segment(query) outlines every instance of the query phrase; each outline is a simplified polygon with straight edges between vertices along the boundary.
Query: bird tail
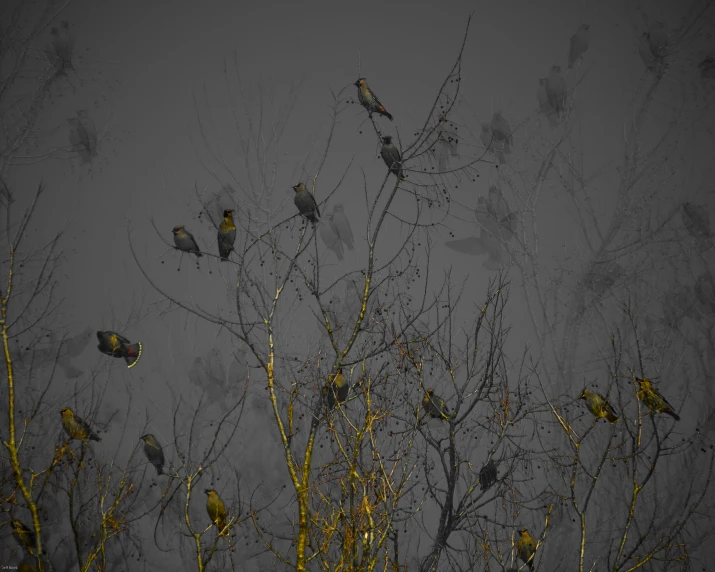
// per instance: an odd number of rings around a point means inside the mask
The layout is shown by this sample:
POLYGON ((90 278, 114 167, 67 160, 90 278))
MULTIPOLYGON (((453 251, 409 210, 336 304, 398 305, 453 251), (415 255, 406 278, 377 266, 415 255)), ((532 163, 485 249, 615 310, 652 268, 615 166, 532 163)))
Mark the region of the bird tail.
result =
POLYGON ((388 118, 391 122, 393 120, 393 116, 388 112, 384 108, 381 108, 382 114, 388 118))
POLYGON ((90 433, 90 435, 89 439, 93 441, 97 441, 98 442, 102 440, 101 438, 94 433, 90 433))
POLYGON ((140 358, 142 354, 143 347, 140 341, 136 343, 132 344, 125 347, 125 353, 124 358, 127 364, 127 367, 130 368, 134 367, 140 358))
POLYGON ((616 423, 619 419, 620 418, 610 412, 607 412, 606 417, 607 420, 612 424, 616 423))
POLYGON ((679 415, 675 413, 672 409, 668 408, 670 409, 665 410, 664 412, 669 415, 673 417, 676 421, 679 421, 680 419, 679 415))

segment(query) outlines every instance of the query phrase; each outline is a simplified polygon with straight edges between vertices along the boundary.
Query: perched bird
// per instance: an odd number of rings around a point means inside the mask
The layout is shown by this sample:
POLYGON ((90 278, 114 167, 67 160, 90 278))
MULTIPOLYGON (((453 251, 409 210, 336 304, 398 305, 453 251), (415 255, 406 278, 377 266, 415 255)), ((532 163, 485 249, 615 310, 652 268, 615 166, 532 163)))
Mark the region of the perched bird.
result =
POLYGON ((134 367, 140 358, 142 354, 143 347, 141 342, 137 342, 133 344, 127 339, 117 333, 110 331, 99 331, 96 333, 99 343, 98 348, 100 352, 115 358, 123 358, 127 364, 128 369, 134 367))
POLYGON ((693 289, 696 298, 708 314, 715 314, 715 285, 713 282, 712 276, 708 273, 701 273, 696 279, 693 289))
POLYGON ((334 229, 336 230, 341 241, 347 246, 348 250, 354 250, 354 239, 350 223, 344 212, 344 206, 341 204, 336 204, 333 209, 332 220, 334 224, 334 229))
POLYGON ((139 438, 144 442, 144 451, 146 456, 149 461, 156 469, 158 475, 163 475, 163 467, 165 463, 165 459, 162 447, 153 434, 145 434, 139 438))
POLYGON ((648 37, 651 54, 657 59, 661 60, 665 57, 668 45, 668 39, 664 24, 659 21, 655 21, 649 26, 648 37))
POLYGON ((479 481, 481 490, 483 491, 487 490, 496 483, 498 474, 496 465, 491 458, 482 468, 479 473, 479 481))
POLYGON ((88 423, 78 416, 69 408, 64 408, 61 410, 62 424, 65 431, 71 439, 101 441, 101 438, 99 437, 93 432, 88 423))
POLYGON ((380 154, 388 168, 390 173, 394 174, 398 179, 399 183, 405 180, 404 174, 402 168, 402 161, 400 152, 392 143, 392 137, 388 135, 382 138, 383 145, 380 154))
POLYGON ((340 261, 344 260, 342 244, 339 233, 334 222, 333 215, 329 214, 320 221, 317 225, 321 239, 329 250, 332 250, 340 261))
POLYGON ((338 403, 342 404, 347 400, 349 389, 349 384, 344 376, 341 368, 333 378, 329 378, 324 387, 324 395, 328 410, 332 410, 338 403))
POLYGON ((19 520, 16 519, 11 521, 12 531, 12 535, 20 546, 25 549, 28 554, 32 556, 36 555, 36 536, 34 531, 29 528, 19 520))
POLYGON ((525 528, 518 531, 520 537, 517 544, 517 552, 520 559, 532 569, 534 565, 534 557, 536 549, 536 543, 529 533, 525 528))
POLYGON ((97 141, 97 136, 95 123, 91 118, 87 109, 85 109, 76 111, 77 117, 77 129, 80 140, 83 146, 92 157, 96 154, 97 141))
POLYGON ((431 417, 436 419, 447 420, 449 419, 449 411, 445 402, 442 398, 434 394, 434 390, 430 388, 426 390, 422 403, 425 411, 425 416, 429 415, 431 417))
POLYGON ((202 256, 199 247, 192 234, 185 229, 183 225, 177 225, 172 230, 173 235, 176 248, 181 251, 196 255, 197 259, 202 256))
POLYGON ((393 117, 385 108, 374 93, 369 87, 364 78, 359 78, 354 85, 358 87, 358 99, 360 104, 367 109, 369 113, 377 113, 386 117, 392 121, 393 117))
POLYGON ((216 525, 220 536, 228 536, 228 530, 224 530, 226 527, 226 510, 223 502, 215 490, 206 488, 204 492, 207 494, 207 500, 206 509, 212 523, 216 525))
POLYGON ((673 408, 657 390, 649 379, 640 378, 636 377, 635 380, 639 387, 637 391, 637 396, 640 401, 646 405, 652 414, 661 413, 665 413, 673 417, 677 422, 681 418, 674 412, 673 408))
POLYGON ((502 115, 501 111, 494 112, 490 127, 495 140, 502 145, 505 153, 510 153, 510 147, 513 143, 513 139, 510 127, 507 121, 502 115))
POLYGON ((702 79, 715 79, 715 56, 708 56, 702 60, 698 66, 702 79))
POLYGON ((566 105, 567 93, 566 82, 561 72, 561 67, 555 64, 551 69, 549 75, 546 80, 546 89, 549 102, 551 106, 555 111, 559 115, 566 111, 566 105))
POLYGON ((688 202, 682 204, 682 218, 685 226, 691 235, 697 238, 703 238, 710 239, 714 237, 710 226, 710 219, 706 209, 688 202))
POLYGON ((585 400, 587 407, 596 419, 606 418, 611 424, 616 423, 619 419, 612 407, 605 397, 596 392, 591 391, 585 388, 579 396, 579 399, 585 400))
POLYGON ((651 73, 660 74, 663 69, 663 62, 662 58, 655 55, 654 54, 651 47, 651 40, 649 32, 643 32, 639 41, 639 54, 645 66, 651 73))
POLYGON ((233 209, 227 209, 223 211, 223 220, 219 226, 218 235, 218 245, 220 257, 222 261, 227 261, 232 251, 233 251, 236 237, 236 228, 233 221, 233 209))
POLYGON ((537 92, 537 96, 540 112, 547 117, 552 128, 556 127, 558 124, 558 116, 555 110, 551 105, 546 88, 547 78, 539 78, 539 86, 537 92))
POLYGON ((59 28, 51 28, 52 42, 52 48, 54 53, 52 56, 53 63, 56 63, 58 67, 57 73, 61 75, 66 73, 67 70, 73 70, 74 68, 72 61, 74 46, 74 39, 73 35, 69 30, 69 23, 66 21, 62 21, 59 28))
POLYGON ((86 129, 80 122, 78 117, 68 118, 67 121, 70 126, 69 135, 69 141, 73 152, 77 153, 81 158, 83 163, 90 163, 92 159, 96 154, 96 133, 94 138, 91 139, 86 129))
POLYGON ((292 187, 295 192, 294 202, 299 211, 299 213, 313 224, 317 223, 320 216, 320 212, 313 194, 309 191, 303 183, 299 183, 292 187))
POLYGON ((572 68, 580 63, 589 46, 589 24, 582 24, 576 34, 573 35, 570 40, 570 48, 568 60, 568 68, 572 68))

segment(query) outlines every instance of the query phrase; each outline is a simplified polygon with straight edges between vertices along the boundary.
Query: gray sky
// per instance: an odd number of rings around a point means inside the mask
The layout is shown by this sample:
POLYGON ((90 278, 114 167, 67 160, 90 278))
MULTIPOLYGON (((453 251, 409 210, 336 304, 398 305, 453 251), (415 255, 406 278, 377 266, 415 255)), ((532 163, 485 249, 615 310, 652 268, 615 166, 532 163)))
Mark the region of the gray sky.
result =
MULTIPOLYGON (((396 120, 379 124, 406 141, 422 125, 441 83, 456 57, 469 12, 475 10, 464 54, 461 103, 455 120, 473 128, 499 108, 515 130, 511 160, 523 170, 541 160, 535 142, 548 131, 534 126, 538 81, 556 63, 566 70, 569 40, 583 21, 591 26, 590 46, 582 65, 566 77, 569 87, 575 86, 576 126, 565 149, 581 162, 580 167, 593 181, 594 209, 607 218, 609 201, 617 191, 623 154, 623 131, 632 95, 643 80, 643 65, 638 55, 636 34, 620 2, 558 2, 423 3, 286 4, 221 2, 200 3, 75 3, 65 12, 76 33, 77 73, 70 76, 72 86, 43 119, 58 145, 66 145, 66 118, 87 107, 104 137, 91 167, 65 156, 42 163, 36 171, 27 169, 17 178, 35 186, 42 175, 50 197, 41 205, 36 221, 38 238, 66 224, 62 319, 73 334, 90 324, 97 329, 115 329, 145 345, 141 363, 130 372, 113 363, 113 379, 99 417, 105 416, 131 392, 141 390, 148 400, 130 411, 137 432, 149 416, 151 431, 171 442, 171 412, 167 394, 195 396, 188 374, 195 359, 217 346, 228 369, 231 347, 226 334, 180 311, 164 314, 156 303, 160 298, 139 271, 128 247, 128 229, 141 264, 155 282, 174 296, 219 313, 231 312, 233 275, 225 264, 218 273, 216 261, 202 258, 200 273, 185 255, 180 272, 176 272, 179 256, 165 247, 149 223, 152 218, 165 241, 172 244, 171 227, 184 223, 205 250, 215 251, 215 232, 199 219, 194 187, 219 188, 203 169, 194 146, 198 134, 194 95, 203 120, 211 117, 210 139, 230 160, 237 154, 232 142, 232 117, 225 90, 224 65, 232 66, 235 52, 244 86, 273 85, 278 110, 292 84, 303 82, 280 148, 282 156, 276 176, 274 203, 287 200, 281 215, 294 214, 291 185, 306 178, 302 162, 311 176, 323 152, 330 117, 331 91, 354 97, 358 68, 396 120)), ((353 164, 331 204, 343 203, 348 213, 364 212, 363 173, 371 187, 379 186, 386 171, 364 109, 352 104, 341 116, 331 154, 317 186, 317 198, 337 184, 351 160, 353 164)), ((560 183, 553 175, 544 184, 538 212, 544 267, 553 268, 565 258, 576 260, 583 245, 560 183)), ((442 244, 453 237, 443 227, 436 232, 431 268, 435 286, 450 267, 456 284, 467 278, 464 311, 473 312, 495 272, 482 267, 483 258, 459 255, 442 244)), ((664 210, 684 197, 707 203, 709 197, 696 193, 713 169, 704 163, 704 151, 712 142, 712 133, 702 128, 677 154, 685 158, 669 175, 675 191, 655 207, 664 210)), ((475 234, 470 212, 499 176, 490 156, 486 156, 475 177, 451 190, 457 218, 447 220, 457 239, 475 234)), ((268 412, 253 399, 240 440, 246 457, 266 455, 268 412)), ((509 314, 514 322, 513 348, 534 340, 524 318, 524 304, 514 290, 509 314)), ((365 266, 364 238, 357 238, 357 249, 327 273, 336 275, 365 266)), ((96 355, 93 342, 82 356, 84 367, 105 366, 108 358, 96 355)), ((668 102, 678 83, 676 70, 664 84, 660 101, 668 102)), ((648 14, 668 21, 671 6, 663 1, 648 14)), ((355 235, 364 237, 364 222, 359 213, 352 220, 355 235)), ((265 461, 275 471, 285 470, 278 457, 265 461)), ((300 317, 295 317, 292 336, 301 334, 300 317)), ((700 116, 685 114, 684 125, 700 116)))

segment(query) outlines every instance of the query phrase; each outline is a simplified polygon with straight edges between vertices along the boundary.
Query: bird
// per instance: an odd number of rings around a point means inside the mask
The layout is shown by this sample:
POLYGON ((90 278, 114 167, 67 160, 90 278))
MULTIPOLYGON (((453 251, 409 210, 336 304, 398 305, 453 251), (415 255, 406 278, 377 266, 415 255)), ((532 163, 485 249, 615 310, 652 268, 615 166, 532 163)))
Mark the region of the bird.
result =
POLYGON ((540 112, 547 117, 552 128, 558 126, 558 117, 556 112, 550 103, 546 87, 547 82, 547 78, 546 77, 538 79, 539 85, 537 92, 537 98, 539 105, 540 112))
POLYGON ((205 489, 204 491, 207 496, 207 500, 206 509, 212 523, 216 525, 220 536, 228 536, 228 530, 224 530, 226 527, 226 511, 225 506, 218 494, 214 489, 205 489))
POLYGON ((344 212, 344 206, 341 204, 336 204, 333 208, 332 220, 334 224, 334 228, 337 232, 340 239, 347 247, 350 251, 354 250, 354 239, 350 223, 344 212))
POLYGON ((101 438, 99 437, 93 432, 88 423, 74 413, 71 409, 66 407, 61 410, 62 424, 65 431, 71 439, 101 441, 101 438))
POLYGON ((697 238, 703 238, 710 239, 714 237, 710 226, 710 219, 706 210, 689 202, 682 203, 682 217, 684 225, 691 235, 697 238))
POLYGON ((32 530, 19 520, 15 519, 11 521, 11 523, 13 536, 19 545, 26 550, 29 555, 34 556, 36 553, 36 536, 34 531, 32 530))
POLYGON ((42 367, 49 364, 58 364, 63 371, 66 378, 71 379, 81 376, 83 372, 72 364, 72 358, 77 358, 84 350, 91 338, 92 329, 88 327, 81 333, 75 336, 65 339, 57 349, 57 339, 51 336, 52 347, 38 348, 27 348, 26 352, 19 353, 19 358, 16 363, 24 368, 42 367))
POLYGON ((570 40, 570 48, 568 60, 568 68, 570 69, 579 64, 582 60, 584 55, 588 49, 589 45, 589 24, 582 24, 576 34, 573 35, 570 40))
POLYGON ((223 220, 219 226, 218 235, 218 244, 220 259, 223 261, 227 261, 232 251, 233 251, 236 237, 236 228, 233 219, 233 209, 227 209, 223 211, 223 220))
POLYGON ((309 191, 308 191, 304 183, 298 183, 292 187, 295 192, 294 202, 299 211, 299 213, 313 224, 317 223, 320 216, 320 212, 313 194, 309 191))
POLYGON ((77 131, 82 145, 91 156, 96 155, 97 140, 96 127, 92 119, 90 118, 88 110, 84 109, 76 111, 77 117, 77 131))
POLYGON ((648 39, 649 46, 651 53, 656 59, 661 60, 665 57, 668 44, 667 34, 663 23, 659 21, 655 21, 649 26, 648 39))
POLYGON ((674 409, 667 401, 657 390, 649 379, 636 377, 635 380, 639 387, 637 391, 637 396, 640 401, 646 405, 652 414, 661 413, 666 413, 672 417, 678 422, 680 419, 679 415, 675 413, 674 409))
POLYGON ((67 70, 74 69, 72 59, 74 44, 74 39, 73 35, 69 30, 69 23, 63 20, 60 24, 59 28, 53 27, 51 30, 53 51, 55 60, 58 66, 58 75, 66 74, 67 70))
POLYGON ((146 434, 140 437, 144 444, 144 451, 146 456, 149 461, 156 469, 158 475, 163 475, 163 467, 165 463, 165 459, 162 447, 156 438, 153 434, 146 434))
POLYGON ((134 367, 138 362, 142 354, 143 346, 141 342, 132 343, 126 338, 112 331, 99 331, 96 333, 99 343, 98 348, 100 352, 115 358, 123 358, 127 364, 128 369, 134 367))
POLYGON ((698 65, 702 79, 715 79, 715 56, 710 55, 703 59, 698 65))
POLYGON ((649 71, 655 74, 660 74, 662 71, 662 66, 663 62, 661 58, 655 55, 652 51, 650 33, 648 32, 643 32, 639 41, 639 54, 644 64, 649 71))
POLYGON ((587 407, 596 419, 606 418, 611 424, 616 423, 619 419, 614 410, 606 398, 598 393, 585 388, 579 395, 579 399, 585 400, 587 407))
POLYGON ((329 214, 318 223, 318 228, 320 236, 326 247, 334 253, 341 262, 344 258, 342 244, 339 234, 334 222, 332 214, 329 214))
POLYGON ((496 483, 498 474, 496 465, 491 458, 482 468, 479 473, 479 481, 481 490, 483 491, 487 490, 496 483))
POLYGON ((426 390, 422 403, 425 411, 425 416, 429 415, 431 417, 435 419, 448 420, 449 418, 449 411, 445 402, 442 398, 434 394, 434 390, 430 388, 426 390))
POLYGON ((509 146, 513 144, 513 139, 510 127, 507 121, 502 115, 501 111, 495 111, 492 118, 491 125, 491 131, 496 141, 503 144, 504 151, 510 154, 510 148, 509 146))
POLYGON ((504 256, 505 249, 499 239, 487 232, 481 231, 479 236, 476 236, 445 242, 445 246, 458 252, 475 256, 479 256, 485 254, 489 255, 488 259, 482 264, 485 269, 497 271, 505 265, 504 256))
POLYGON ((557 65, 553 65, 547 78, 546 83, 546 89, 549 102, 551 106, 555 111, 559 115, 566 110, 566 97, 567 93, 565 80, 561 72, 561 67, 557 65))
POLYGON ((402 168, 402 161, 400 152, 392 143, 392 137, 388 135, 382 138, 383 145, 381 149, 381 156, 388 168, 390 173, 394 174, 398 179, 399 183, 405 180, 404 174, 402 168))
POLYGON ((191 233, 185 229, 183 225, 177 225, 172 230, 173 235, 176 248, 181 251, 196 255, 197 258, 201 257, 202 255, 196 241, 191 233))
POLYGON ((517 545, 517 552, 520 559, 529 566, 530 570, 533 569, 534 563, 534 557, 536 549, 536 544, 534 540, 526 529, 522 529, 518 531, 520 536, 517 545))
POLYGON ((70 126, 69 134, 68 138, 71 146, 71 150, 79 155, 83 163, 90 163, 93 157, 96 153, 96 147, 87 144, 88 139, 85 128, 81 126, 77 117, 67 118, 67 121, 70 126))
POLYGON ((361 105, 367 109, 370 114, 374 112, 384 116, 392 121, 393 117, 385 108, 374 93, 369 87, 364 78, 360 78, 353 84, 358 87, 358 100, 361 105))
POLYGON ((349 389, 349 384, 343 374, 342 368, 340 368, 338 372, 334 377, 332 375, 326 382, 324 389, 324 395, 328 410, 332 410, 338 403, 342 404, 347 400, 349 389))

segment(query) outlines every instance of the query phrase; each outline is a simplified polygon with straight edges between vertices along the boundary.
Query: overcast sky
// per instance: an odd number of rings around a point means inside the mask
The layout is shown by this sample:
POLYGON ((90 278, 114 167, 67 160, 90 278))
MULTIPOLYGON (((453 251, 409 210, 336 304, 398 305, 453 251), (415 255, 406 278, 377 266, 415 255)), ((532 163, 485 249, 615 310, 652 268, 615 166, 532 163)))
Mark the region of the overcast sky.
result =
MULTIPOLYGON (((570 87, 577 85, 578 126, 567 148, 578 158, 586 175, 598 174, 599 199, 605 206, 617 187, 628 105, 643 75, 635 30, 620 2, 525 1, 421 3, 245 3, 232 1, 152 3, 132 1, 114 3, 72 3, 64 15, 76 33, 76 70, 43 121, 56 145, 67 145, 67 120, 78 109, 88 109, 103 137, 91 166, 66 153, 15 175, 18 181, 35 186, 42 177, 48 190, 34 223, 38 238, 66 225, 62 320, 71 335, 90 325, 96 329, 118 329, 129 320, 122 334, 145 345, 141 363, 130 372, 113 363, 116 381, 99 411, 107 416, 130 391, 141 391, 148 401, 133 406, 137 435, 145 421, 164 442, 172 441, 168 386, 178 394, 194 395, 189 374, 195 359, 216 346, 228 370, 232 361, 230 339, 217 329, 181 312, 164 313, 159 298, 139 270, 128 246, 128 232, 142 266, 157 284, 180 299, 199 303, 212 312, 230 312, 232 298, 230 270, 204 258, 200 270, 185 256, 178 273, 179 254, 165 247, 151 225, 151 218, 167 243, 172 244, 171 227, 184 223, 204 250, 215 250, 215 232, 200 220, 193 188, 219 188, 201 165, 196 110, 216 129, 208 135, 230 162, 237 152, 231 145, 232 114, 226 99, 224 65, 233 69, 235 56, 243 83, 249 89, 268 85, 276 97, 271 109, 279 109, 290 92, 298 98, 284 135, 275 186, 275 202, 286 200, 284 216, 294 214, 292 185, 313 173, 323 151, 330 121, 331 92, 354 97, 358 68, 396 120, 380 123, 405 140, 423 124, 441 83, 456 59, 469 13, 474 13, 463 58, 459 121, 488 121, 498 108, 514 128, 536 111, 538 82, 555 63, 566 70, 569 40, 583 22, 591 25, 590 46, 582 65, 566 77, 570 87)), ((343 203, 353 222, 358 245, 334 271, 340 273, 365 266, 363 176, 378 186, 385 172, 376 140, 361 108, 353 104, 340 117, 337 134, 317 190, 332 189, 353 162, 332 204, 343 203)), ((476 231, 468 216, 448 219, 448 228, 437 229, 431 271, 439 279, 452 267, 456 283, 466 278, 466 302, 478 305, 495 270, 483 267, 484 258, 461 255, 443 246, 447 240, 472 236, 476 231)), ((540 215, 545 264, 576 251, 576 221, 562 205, 557 179, 545 182, 540 215)), ((498 177, 492 156, 486 156, 473 178, 451 190, 456 205, 468 214, 498 177)), ((673 193, 689 198, 687 186, 699 188, 710 172, 702 157, 712 140, 694 139, 687 159, 673 179, 681 182, 673 193)), ((262 454, 270 437, 257 421, 270 413, 255 401, 242 439, 248 456, 262 454)), ((534 128, 515 130, 512 160, 526 166, 539 160, 533 149, 534 128)), ((530 340, 522 302, 515 298, 511 309, 517 348, 530 340)), ((109 359, 96 353, 93 340, 80 361, 88 369, 109 359)), ((662 1, 648 15, 669 22, 671 5, 662 1)), ((222 401, 224 393, 208 391, 210 401, 222 401)), ((277 457, 272 470, 285 470, 277 457)), ((674 85, 665 83, 663 100, 674 85)), ((709 196, 690 197, 707 204, 709 196)))

